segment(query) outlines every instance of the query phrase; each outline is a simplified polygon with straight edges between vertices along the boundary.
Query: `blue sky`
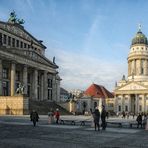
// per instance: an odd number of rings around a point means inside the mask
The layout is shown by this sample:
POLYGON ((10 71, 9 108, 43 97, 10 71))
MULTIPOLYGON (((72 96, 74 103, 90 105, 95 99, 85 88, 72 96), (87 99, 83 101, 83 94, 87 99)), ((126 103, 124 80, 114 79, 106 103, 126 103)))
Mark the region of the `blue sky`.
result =
POLYGON ((79 0, 1 0, 0 9, 0 21, 7 21, 11 11, 15 10, 18 18, 23 18, 25 21, 24 28, 28 31, 35 37, 44 41, 45 47, 47 45, 46 56, 51 59, 54 55, 56 58, 56 62, 59 66, 59 72, 62 79, 61 85, 68 90, 75 89, 81 89, 85 90, 91 83, 96 83, 104 86, 111 91, 114 89, 115 81, 119 81, 124 73, 127 77, 127 58, 131 42, 138 29, 138 24, 142 23, 142 31, 146 36, 148 33, 148 1, 144 0, 79 0))

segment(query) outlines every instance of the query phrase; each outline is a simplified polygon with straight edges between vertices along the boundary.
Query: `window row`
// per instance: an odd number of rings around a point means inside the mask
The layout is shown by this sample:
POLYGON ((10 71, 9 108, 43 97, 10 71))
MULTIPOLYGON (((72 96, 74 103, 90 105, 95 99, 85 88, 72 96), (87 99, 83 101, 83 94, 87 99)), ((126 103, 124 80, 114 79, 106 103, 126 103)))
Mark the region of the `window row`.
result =
POLYGON ((4 34, 0 33, 0 45, 4 44, 15 48, 15 47, 19 48, 23 48, 27 49, 32 48, 32 49, 40 51, 40 49, 37 49, 35 46, 34 48, 32 44, 33 44, 32 40, 30 44, 25 43, 17 39, 11 37, 4 34))

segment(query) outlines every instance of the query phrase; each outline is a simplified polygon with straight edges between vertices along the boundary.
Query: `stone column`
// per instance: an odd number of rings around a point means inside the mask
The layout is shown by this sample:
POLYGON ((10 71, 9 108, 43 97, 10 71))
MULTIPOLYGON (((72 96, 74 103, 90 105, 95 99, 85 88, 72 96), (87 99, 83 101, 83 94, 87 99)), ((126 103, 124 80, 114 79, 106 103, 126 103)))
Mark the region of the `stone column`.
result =
POLYGON ((125 99, 123 95, 122 96, 122 111, 121 109, 122 112, 125 111, 125 99))
POLYGON ((47 71, 44 71, 43 81, 44 85, 44 98, 42 99, 47 100, 48 98, 48 94, 47 96, 48 92, 48 82, 47 75, 47 71))
POLYGON ((2 69, 3 71, 2 64, 2 60, 0 58, 0 96, 2 96, 2 69))
POLYGON ((128 97, 128 112, 131 112, 131 99, 129 94, 128 97))
POLYGON ((53 75, 52 84, 52 100, 57 101, 57 92, 56 89, 57 91, 56 87, 57 83, 56 85, 56 77, 57 76, 53 75))
POLYGON ((15 77, 16 71, 16 67, 15 63, 12 63, 11 66, 11 83, 10 88, 11 96, 14 96, 15 92, 15 77))
POLYGON ((129 67, 129 72, 128 72, 130 77, 131 73, 131 61, 129 61, 129 65, 128 69, 129 67))
POLYGON ((135 107, 135 113, 138 113, 139 111, 139 96, 136 94, 135 107))
POLYGON ((23 84, 25 88, 24 89, 24 94, 27 95, 27 91, 28 85, 27 87, 28 83, 27 84, 28 79, 27 76, 28 78, 28 70, 26 65, 24 65, 23 70, 23 84))
POLYGON ((143 104, 143 112, 146 112, 146 95, 144 95, 143 104))
POLYGON ((132 63, 131 70, 132 68, 131 72, 131 76, 134 72, 135 74, 135 60, 132 60, 132 63))
POLYGON ((136 75, 136 60, 134 60, 134 75, 136 75))
POLYGON ((139 72, 140 62, 138 58, 136 61, 136 75, 139 75, 139 72))
POLYGON ((118 111, 118 99, 117 101, 118 97, 119 96, 115 96, 114 103, 115 104, 114 109, 115 113, 119 112, 118 111))
POLYGON ((41 74, 41 100, 44 100, 44 76, 45 75, 41 74))
POLYGON ((38 72, 35 68, 33 75, 33 85, 32 85, 33 87, 32 91, 33 89, 33 97, 31 97, 35 100, 39 99, 38 98, 38 88, 37 90, 38 86, 38 72))

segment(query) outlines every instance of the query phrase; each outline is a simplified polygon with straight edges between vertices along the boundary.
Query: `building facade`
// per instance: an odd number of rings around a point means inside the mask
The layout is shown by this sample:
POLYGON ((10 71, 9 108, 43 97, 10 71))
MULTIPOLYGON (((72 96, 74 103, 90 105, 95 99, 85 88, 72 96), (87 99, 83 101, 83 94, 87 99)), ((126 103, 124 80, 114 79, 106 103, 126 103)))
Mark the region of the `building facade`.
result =
POLYGON ((52 61, 46 58, 45 54, 45 50, 46 48, 43 44, 41 40, 39 40, 34 37, 28 32, 27 32, 21 24, 15 20, 11 18, 8 22, 4 22, 0 21, 0 96, 14 96, 16 95, 16 91, 20 84, 24 87, 23 94, 24 95, 30 99, 37 100, 44 100, 59 101, 60 95, 60 78, 57 71, 58 67, 55 63, 55 59, 54 57, 52 61))
POLYGON ((112 93, 107 90, 104 86, 95 84, 93 84, 89 86, 84 93, 83 97, 79 98, 78 97, 76 104, 77 102, 76 109, 77 107, 77 112, 87 112, 89 113, 91 108, 94 112, 94 109, 97 107, 101 112, 102 110, 102 105, 104 105, 107 111, 112 112, 114 111, 114 97, 112 93))
POLYGON ((129 54, 127 59, 128 61, 128 75, 127 80, 125 76, 123 76, 122 80, 119 82, 118 82, 114 92, 115 94, 115 112, 123 112, 123 111, 127 112, 136 113, 136 114, 140 112, 148 112, 148 41, 146 36, 142 33, 141 28, 140 26, 139 29, 136 35, 133 39, 131 45, 129 54))

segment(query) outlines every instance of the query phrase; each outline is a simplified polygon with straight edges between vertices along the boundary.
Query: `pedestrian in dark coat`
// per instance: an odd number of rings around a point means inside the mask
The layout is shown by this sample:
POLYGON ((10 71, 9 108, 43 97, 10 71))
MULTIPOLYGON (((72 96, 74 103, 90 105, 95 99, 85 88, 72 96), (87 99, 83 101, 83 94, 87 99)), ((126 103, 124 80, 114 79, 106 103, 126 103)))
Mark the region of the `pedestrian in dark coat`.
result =
POLYGON ((137 127, 138 129, 139 127, 140 124, 142 129, 142 116, 143 115, 139 114, 136 120, 138 122, 137 127))
POLYGON ((102 126, 102 130, 105 130, 106 128, 106 113, 105 106, 101 106, 103 107, 102 110, 101 114, 102 126))
POLYGON ((37 112, 34 110, 33 110, 30 115, 30 118, 33 123, 34 127, 36 126, 36 122, 38 122, 39 117, 37 112))
POLYGON ((93 113, 94 122, 95 128, 95 132, 97 129, 97 127, 99 132, 100 128, 100 124, 99 126, 100 117, 100 113, 98 109, 96 108, 94 112, 93 113))

